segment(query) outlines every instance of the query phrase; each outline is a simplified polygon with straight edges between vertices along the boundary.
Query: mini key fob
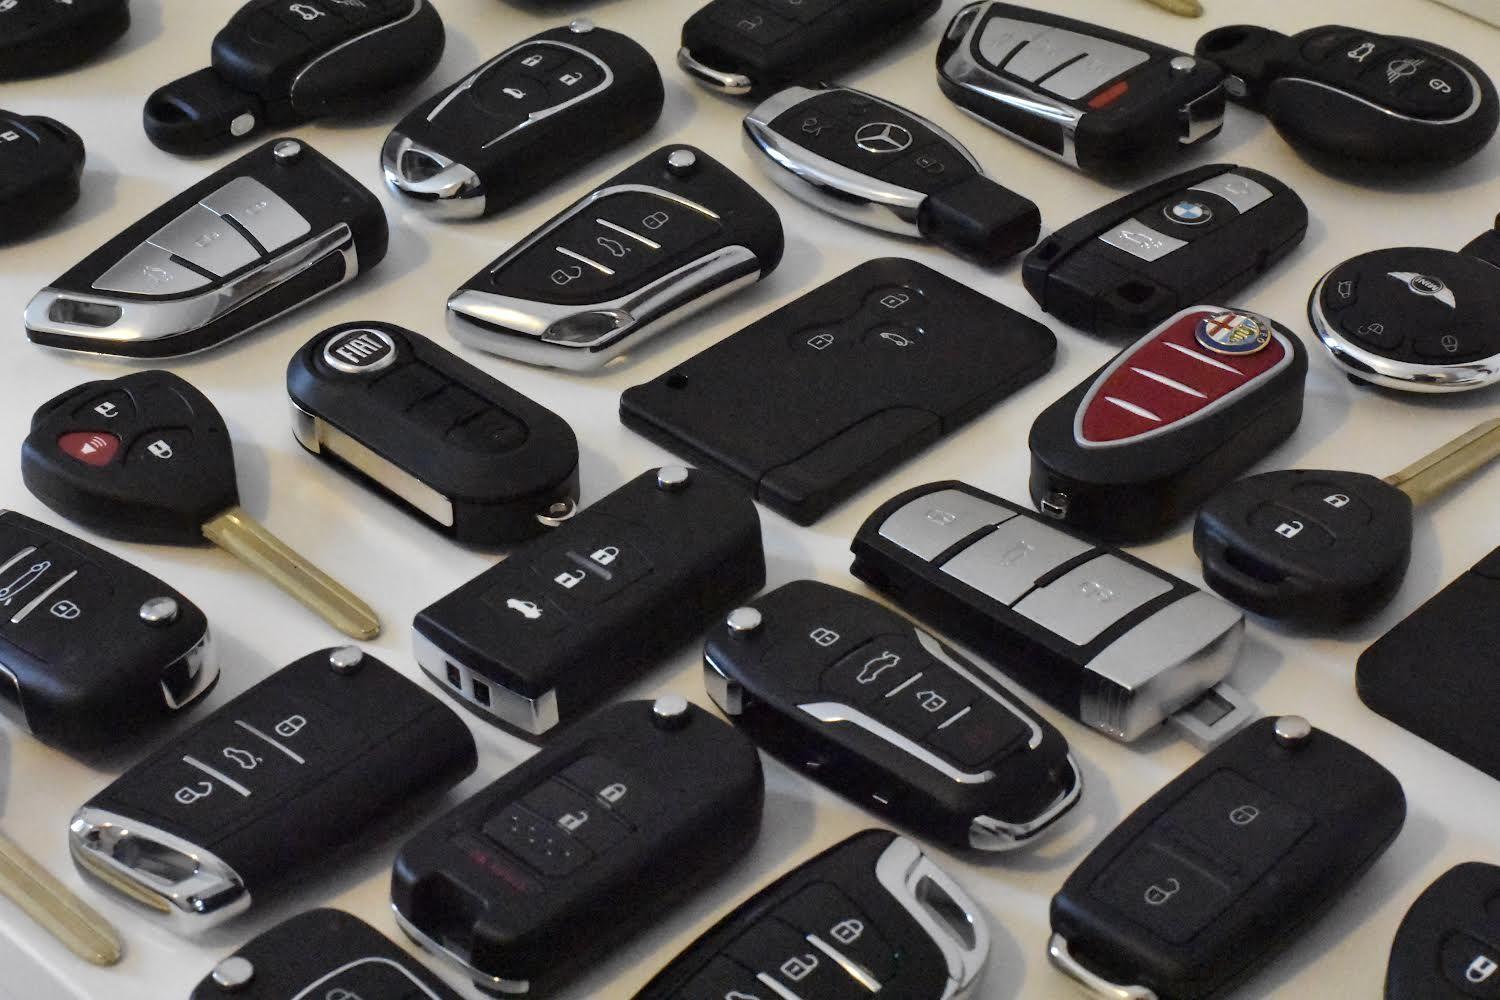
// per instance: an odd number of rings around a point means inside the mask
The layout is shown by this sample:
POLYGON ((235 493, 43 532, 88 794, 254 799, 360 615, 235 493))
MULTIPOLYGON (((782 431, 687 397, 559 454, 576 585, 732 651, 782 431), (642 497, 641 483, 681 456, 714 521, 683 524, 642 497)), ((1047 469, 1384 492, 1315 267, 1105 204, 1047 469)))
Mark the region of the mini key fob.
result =
POLYGON ((509 557, 417 614, 414 624, 415 658, 442 688, 487 720, 535 741, 561 724, 574 722, 640 676, 764 584, 765 570, 759 519, 751 498, 734 484, 711 472, 668 467, 642 474, 573 517, 553 534, 518 546, 509 557))
POLYGON ((1232 308, 1199 304, 1170 317, 1036 417, 1029 436, 1031 455, 1030 496, 1040 512, 1097 537, 1118 541, 1142 541, 1162 535, 1291 435, 1301 420, 1307 356, 1298 336, 1267 318, 1232 308))
POLYGON ((1266 173, 1233 164, 1208 164, 1152 184, 1088 214, 1054 232, 1025 258, 1022 275, 1027 290, 1044 311, 1082 330, 1113 338, 1129 338, 1147 331, 1180 310, 1197 303, 1230 300, 1302 242, 1309 221, 1306 206, 1294 191, 1266 173))
POLYGON ((1037 204, 989 179, 968 149, 934 123, 889 102, 850 88, 812 89, 793 87, 774 95, 743 120, 748 149, 778 185, 801 200, 853 222, 905 236, 926 239, 985 264, 996 264, 1035 244, 1042 222, 1037 204))
POLYGON ((1384 994, 1385 1000, 1457 1000, 1500 997, 1500 916, 1496 902, 1500 897, 1500 866, 1470 861, 1452 867, 1422 893, 1407 912, 1396 933, 1391 949, 1384 994))
POLYGON ((811 998, 845 1000, 876 994, 904 1000, 973 1000, 989 956, 990 937, 983 910, 914 841, 874 828, 858 833, 801 864, 740 905, 676 958, 637 995, 634 1000, 682 1000, 686 998, 811 998))
POLYGON ((455 338, 477 349, 536 364, 585 371, 597 370, 667 326, 766 276, 781 262, 784 236, 777 211, 749 185, 701 150, 679 145, 659 149, 598 187, 466 282, 448 300, 449 327, 455 338))
POLYGON ((708 691, 722 711, 769 752, 833 790, 928 839, 963 849, 1006 852, 1029 843, 1075 805, 1082 790, 1081 776, 1061 733, 991 682, 961 656, 879 604, 844 590, 810 580, 782 586, 729 615, 725 624, 711 632, 704 647, 704 676, 708 691))
MULTIPOLYGON (((72 207, 80 198, 85 149, 81 138, 68 127, 53 119, 39 116, 24 116, 0 110, 0 246, 36 232, 72 207)), ((0 11, 0 32, 4 29, 4 13, 0 11)))
POLYGON ((1220 994, 1295 940, 1373 864, 1400 831, 1406 812, 1403 790, 1393 775, 1362 751, 1294 716, 1262 719, 1193 765, 1136 809, 1083 860, 1052 900, 1049 954, 1053 964, 1093 996, 1190 1000, 1220 994))
POLYGON ((573 431, 562 418, 422 336, 392 324, 364 322, 339 325, 315 336, 290 361, 286 375, 296 437, 306 449, 396 499, 446 535, 466 544, 501 545, 531 538, 572 513, 578 500, 578 445, 573 431))
POLYGON ((480 989, 495 995, 546 995, 666 915, 737 862, 752 846, 760 829, 764 793, 762 769, 755 747, 731 727, 677 695, 654 701, 626 701, 605 710, 471 798, 404 844, 394 861, 391 894, 397 922, 416 942, 470 974, 480 989))
POLYGON ((212 65, 157 89, 146 101, 143 117, 147 137, 159 148, 177 154, 207 154, 228 148, 263 127, 286 127, 329 115, 368 114, 372 106, 423 80, 436 66, 444 49, 445 31, 437 11, 428 0, 252 0, 240 7, 212 42, 212 65))
POLYGON ((36 295, 25 310, 26 333, 34 343, 75 351, 138 358, 173 357, 214 347, 354 279, 385 257, 389 230, 379 200, 334 163, 300 140, 271 140, 206 178, 124 230, 36 295))
POLYGON ((721 341, 653 381, 625 391, 619 410, 626 426, 693 462, 715 467, 738 479, 763 503, 797 523, 809 525, 885 473, 1050 370, 1057 343, 1048 328, 923 265, 900 258, 882 258, 862 264, 721 341))
POLYGON ((88 61, 115 42, 130 26, 129 0, 67 0, 66 4, 53 0, 11 0, 0 4, 0 79, 6 79, 55 73, 88 61))
POLYGON ((1184 148, 1214 137, 1221 128, 1224 111, 1223 72, 1211 63, 1143 39, 1056 14, 1009 4, 981 0, 960 9, 946 30, 937 54, 939 85, 951 101, 994 128, 1043 153, 1089 173, 1113 176, 1136 173, 1184 148))
POLYGON ((630 38, 580 19, 514 45, 412 110, 389 135, 381 152, 385 183, 415 206, 441 218, 471 218, 492 214, 531 196, 597 158, 647 132, 659 118, 665 97, 661 76, 650 54, 630 38))
POLYGON ((352 646, 311 653, 271 675, 126 772, 85 804, 72 818, 68 837, 75 862, 86 876, 140 904, 142 911, 181 933, 194 934, 241 914, 263 894, 418 797, 438 794, 467 777, 476 767, 476 748, 465 724, 452 710, 386 665, 352 646))

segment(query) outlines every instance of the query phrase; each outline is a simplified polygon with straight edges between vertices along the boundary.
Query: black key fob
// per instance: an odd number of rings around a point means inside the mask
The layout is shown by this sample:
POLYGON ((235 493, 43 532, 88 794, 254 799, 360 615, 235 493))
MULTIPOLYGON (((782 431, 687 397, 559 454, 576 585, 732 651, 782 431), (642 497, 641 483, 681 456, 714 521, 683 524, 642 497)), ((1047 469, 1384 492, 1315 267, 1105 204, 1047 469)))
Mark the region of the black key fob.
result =
POLYGON ((173 357, 214 347, 350 281, 380 262, 387 250, 388 228, 379 200, 343 170, 303 141, 285 139, 268 142, 206 178, 124 230, 36 295, 25 310, 26 333, 34 343, 70 350, 135 358, 173 357))
POLYGON ((578 445, 573 431, 562 418, 419 334, 388 323, 347 323, 319 333, 292 358, 286 374, 296 437, 305 448, 397 500, 447 536, 470 545, 502 545, 530 538, 573 513, 578 499, 578 445))
POLYGON ((1262 719, 1187 769, 1128 816, 1078 866, 1052 901, 1050 954, 1053 964, 1095 996, 1189 1000, 1214 995, 1239 981, 1292 942, 1369 868, 1397 835, 1405 819, 1405 796, 1394 775, 1360 750, 1294 716, 1262 719))
POLYGON ((923 265, 897 257, 864 263, 723 340, 651 382, 627 390, 621 397, 620 416, 628 427, 696 463, 713 466, 739 479, 761 502, 800 524, 808 525, 894 467, 1050 370, 1057 343, 1048 328, 923 265))
POLYGON ((443 23, 429 0, 251 0, 242 6, 212 41, 212 66, 158 88, 146 101, 143 117, 147 137, 159 148, 177 154, 206 154, 226 149, 264 127, 282 128, 329 115, 368 114, 372 105, 388 99, 425 78, 437 66, 445 44, 443 23))
POLYGON ((1042 309, 1075 327, 1107 337, 1131 337, 1146 331, 1180 310, 1197 303, 1229 300, 1302 243, 1308 224, 1307 207, 1294 191, 1266 173, 1231 164, 1208 164, 1152 184, 1088 214, 1054 232, 1025 258, 1022 275, 1027 290, 1042 309))
POLYGON ((937 55, 939 85, 950 100, 998 130, 1043 153, 1089 173, 1116 176, 1138 172, 1189 147, 1214 137, 1221 128, 1225 105, 1222 71, 1211 63, 1143 39, 1056 14, 1010 4, 981 0, 960 9, 946 30, 937 55))
POLYGON ((677 957, 638 994, 634 1000, 676 1000, 807 997, 822 1000, 855 1000, 875 994, 908 1000, 975 1000, 990 948, 990 935, 982 909, 913 841, 878 829, 857 833, 790 871, 739 906, 677 957))
POLYGON ((609 707, 462 804, 407 842, 395 858, 390 895, 398 923, 418 943, 464 970, 485 993, 548 995, 561 983, 587 969, 721 875, 747 852, 759 834, 764 794, 762 770, 757 750, 730 726, 676 695, 654 701, 629 701, 609 707))
POLYGON ((1041 413, 1032 426, 1030 494, 1040 512, 1094 536, 1115 541, 1143 541, 1165 533, 1291 435, 1301 421, 1307 362, 1305 350, 1296 334, 1262 316, 1219 306, 1197 305, 1173 315, 1041 413))
POLYGON ((665 100, 661 76, 650 54, 628 36, 596 27, 582 18, 514 45, 412 110, 389 135, 381 152, 385 183, 415 206, 441 218, 472 218, 491 214, 534 195, 570 173, 647 132, 658 120, 665 100))
POLYGON ((1388 1000, 1457 1000, 1500 997, 1500 877, 1500 866, 1477 862, 1456 865, 1440 877, 1417 898, 1401 922, 1392 945, 1383 996, 1388 1000))
POLYGON ((519 546, 508 558, 418 613, 414 622, 415 658, 439 685, 486 720, 535 741, 561 724, 574 722, 632 682, 764 584, 765 570, 759 519, 752 501, 738 486, 711 472, 668 467, 644 473, 573 517, 554 534, 519 546))
MULTIPOLYGON (((0 110, 0 245, 31 235, 71 208, 79 200, 86 150, 81 138, 68 127, 53 119, 39 116, 24 116, 0 110)), ((0 31, 5 27, 0 19, 0 31)))
POLYGON ((879 604, 844 590, 810 580, 781 586, 734 612, 708 638, 704 648, 705 686, 721 710, 769 752, 845 797, 930 839, 963 849, 1006 852, 1029 843, 1075 805, 1082 790, 1081 776, 1061 733, 984 677, 973 664, 879 604))
POLYGON ((69 829, 70 850, 82 873, 131 900, 178 932, 192 935, 241 914, 278 883, 305 872, 318 859, 417 798, 442 792, 470 774, 476 766, 476 748, 467 728, 454 712, 386 665, 352 646, 311 653, 271 675, 126 772, 85 804, 74 816, 69 829))
POLYGON ((128 0, 11 0, 0 4, 0 80, 54 73, 88 61, 112 44, 125 33, 131 22, 128 0))

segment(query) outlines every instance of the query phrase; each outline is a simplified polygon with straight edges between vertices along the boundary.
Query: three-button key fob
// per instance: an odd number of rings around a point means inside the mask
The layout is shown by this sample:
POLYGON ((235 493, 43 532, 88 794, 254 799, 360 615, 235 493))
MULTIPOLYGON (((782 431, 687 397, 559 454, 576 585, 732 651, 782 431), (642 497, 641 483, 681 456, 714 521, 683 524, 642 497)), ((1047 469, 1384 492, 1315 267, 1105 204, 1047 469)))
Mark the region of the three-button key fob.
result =
POLYGON ((130 26, 129 0, 10 0, 0 4, 0 80, 58 72, 87 61, 115 42, 130 26))
POLYGON ((1500 867, 1488 863, 1468 862, 1454 866, 1435 881, 1414 901, 1398 928, 1391 948, 1384 993, 1385 1000, 1490 1000, 1500 996, 1500 867))
POLYGON ((0 110, 0 246, 32 234, 71 208, 80 198, 85 149, 81 138, 68 127, 53 119, 39 116, 24 116, 0 110))

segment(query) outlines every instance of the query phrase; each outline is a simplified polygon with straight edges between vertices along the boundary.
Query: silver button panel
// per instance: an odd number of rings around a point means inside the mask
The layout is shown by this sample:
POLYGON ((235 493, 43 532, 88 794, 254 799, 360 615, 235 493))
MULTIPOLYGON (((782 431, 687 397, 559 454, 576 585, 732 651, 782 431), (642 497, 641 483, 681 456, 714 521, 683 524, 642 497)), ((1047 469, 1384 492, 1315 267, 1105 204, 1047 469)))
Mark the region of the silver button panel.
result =
POLYGON ((254 178, 240 176, 202 200, 200 204, 219 215, 230 217, 247 231, 270 254, 311 233, 311 226, 306 219, 284 200, 254 178))
POLYGON ((944 572, 1003 604, 1011 605, 1035 587, 1037 579, 1059 566, 1092 550, 1091 544, 1043 524, 1030 517, 1016 517, 956 555, 942 567, 944 572))
POLYGON ((184 212, 150 237, 148 242, 219 277, 224 277, 253 263, 262 256, 257 249, 226 220, 203 205, 198 204, 184 212))
POLYGON ((1105 554, 1073 569, 1046 586, 1033 592, 1014 606, 1014 610, 1075 645, 1086 645, 1119 621, 1148 602, 1169 592, 1172 586, 1160 577, 1146 572, 1113 555, 1105 554))
POLYGON ((1033 84, 1066 100, 1078 101, 1150 59, 1146 52, 1114 42, 1076 32, 996 17, 987 23, 978 42, 979 53, 990 63, 1008 74, 1033 84))
POLYGON ((1272 193, 1262 185, 1249 178, 1231 172, 1222 174, 1193 186, 1190 190, 1213 194, 1229 202, 1241 213, 1248 212, 1272 197, 1272 193))
POLYGON ((964 492, 949 489, 938 491, 913 500, 887 518, 880 530, 880 536, 898 545, 922 559, 931 560, 976 532, 986 527, 1007 521, 1017 516, 1013 511, 984 501, 964 492))
POLYGON ((192 291, 210 284, 210 279, 174 261, 168 252, 148 243, 137 247, 92 283, 94 290, 149 296, 169 296, 192 291))
POLYGON ((1100 240, 1147 262, 1157 261, 1188 245, 1185 241, 1163 233, 1132 218, 1101 235, 1100 240))

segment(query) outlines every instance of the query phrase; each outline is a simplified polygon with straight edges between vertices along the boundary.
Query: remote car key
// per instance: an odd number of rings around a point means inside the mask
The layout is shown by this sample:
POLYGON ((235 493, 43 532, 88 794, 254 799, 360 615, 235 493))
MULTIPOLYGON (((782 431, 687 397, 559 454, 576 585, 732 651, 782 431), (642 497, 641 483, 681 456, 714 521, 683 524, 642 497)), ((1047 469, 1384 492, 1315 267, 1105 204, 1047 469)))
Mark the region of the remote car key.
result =
POLYGON ((1231 308, 1200 304, 1173 315, 1039 415, 1030 432, 1031 467, 1030 494, 1040 512, 1097 537, 1119 541, 1141 541, 1161 535, 1290 436, 1301 421, 1307 355, 1297 335, 1265 317, 1231 308))
MULTIPOLYGON (((85 156, 84 143, 75 132, 54 119, 38 116, 24 116, 0 110, 0 245, 31 235, 71 208, 79 200, 85 156)), ((0 11, 0 33, 4 28, 4 13, 0 11)))
POLYGON ((420 612, 413 623, 417 662, 437 683, 486 719, 532 741, 594 709, 764 584, 765 570, 759 519, 751 498, 734 484, 710 472, 669 467, 644 473, 572 518, 553 535, 523 544, 506 559, 420 612))
POLYGON ((212 348, 350 281, 382 260, 387 249, 388 229, 379 200, 335 164, 301 141, 276 139, 228 165, 133 224, 37 294, 25 310, 27 334, 34 343, 63 349, 136 358, 161 358, 212 348))
POLYGON ((662 1000, 801 997, 834 1000, 851 1000, 874 993, 904 1000, 964 1000, 974 998, 989 955, 990 936, 982 909, 914 841, 874 828, 858 833, 793 869, 743 903, 675 959, 636 996, 635 1000, 662 1000))
POLYGON ((1500 898, 1500 866, 1477 862, 1456 865, 1436 880, 1411 906, 1397 930, 1391 950, 1384 993, 1385 1000, 1456 1000, 1500 997, 1500 913, 1495 902, 1500 898))
POLYGON ((1005 852, 1028 844, 1075 805, 1082 790, 1081 776, 1061 733, 988 680, 968 661, 898 615, 861 596, 815 581, 786 584, 731 613, 723 626, 710 633, 704 649, 704 676, 708 691, 723 712, 768 751, 833 790, 927 838, 958 848, 1005 852))
POLYGON ((1025 258, 1022 275, 1026 288, 1044 311, 1078 328, 1108 337, 1134 337, 1194 303, 1229 300, 1300 244, 1308 226, 1307 208, 1294 191, 1266 173, 1231 164, 1208 164, 1140 189, 1057 230, 1025 258))
POLYGON ((419 796, 438 794, 467 777, 476 767, 476 748, 467 728, 453 711, 387 666, 352 646, 311 653, 268 677, 129 770, 86 803, 73 817, 69 830, 70 849, 81 872, 134 901, 179 932, 194 934, 243 913, 257 897, 419 796))
POLYGON ((961 483, 944 481, 906 491, 876 509, 855 536, 853 574, 984 656, 988 663, 1077 720, 1124 742, 1134 741, 1169 719, 1200 745, 1215 743, 1250 719, 1251 706, 1225 681, 1243 642, 1244 616, 1226 603, 1122 551, 1103 548, 1081 536, 1048 524, 1025 509, 961 483))
POLYGON ((157 89, 146 101, 143 117, 147 137, 162 150, 182 154, 206 154, 226 149, 265 126, 282 128, 329 115, 367 114, 371 106, 421 81, 436 67, 445 45, 445 31, 437 11, 428 0, 251 0, 242 6, 212 41, 212 65, 157 89))
POLYGON ((649 131, 660 116, 665 96, 660 74, 650 54, 627 36, 595 27, 592 22, 579 18, 568 26, 543 32, 506 50, 448 88, 421 103, 392 130, 381 152, 386 183, 416 206, 442 218, 471 218, 491 214, 533 195, 569 173, 649 131))
POLYGON ((448 300, 449 329, 458 340, 478 349, 536 364, 586 371, 599 369, 672 322, 683 319, 769 274, 781 260, 784 235, 775 209, 746 183, 700 150, 680 145, 661 148, 598 187, 466 282, 448 300))
POLYGON ((318 334, 292 358, 286 375, 296 437, 306 449, 398 500, 446 535, 467 544, 498 545, 525 540, 572 514, 579 496, 578 447, 574 432, 562 418, 418 334, 390 324, 365 322, 340 325, 318 334))
POLYGON ((676 695, 654 701, 629 701, 610 707, 481 791, 406 843, 395 858, 391 895, 397 921, 415 941, 463 969, 483 991, 498 995, 545 995, 663 917, 747 853, 759 833, 764 795, 762 768, 755 747, 728 725, 676 695))
POLYGON ((11 0, 0 4, 0 79, 5 79, 54 73, 88 61, 112 44, 125 33, 130 24, 129 0, 29 0, 11 0))
POLYGON ((927 238, 959 254, 989 265, 1010 258, 1035 243, 1041 228, 1040 213, 1035 203, 987 178, 970 152, 934 123, 889 102, 850 88, 810 89, 795 86, 773 96, 744 118, 748 146, 775 183, 801 200, 853 222, 910 237, 927 238))
POLYGON ((1223 72, 1211 63, 1143 39, 1058 15, 1015 5, 982 0, 959 9, 946 31, 936 56, 940 88, 958 107, 1032 148, 1092 174, 1119 175, 1138 172, 1183 148, 1213 138, 1221 129, 1224 111, 1223 72))

